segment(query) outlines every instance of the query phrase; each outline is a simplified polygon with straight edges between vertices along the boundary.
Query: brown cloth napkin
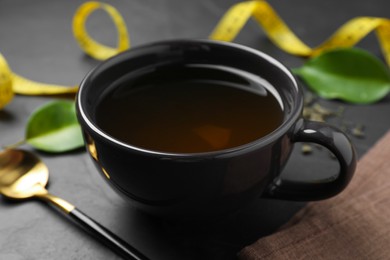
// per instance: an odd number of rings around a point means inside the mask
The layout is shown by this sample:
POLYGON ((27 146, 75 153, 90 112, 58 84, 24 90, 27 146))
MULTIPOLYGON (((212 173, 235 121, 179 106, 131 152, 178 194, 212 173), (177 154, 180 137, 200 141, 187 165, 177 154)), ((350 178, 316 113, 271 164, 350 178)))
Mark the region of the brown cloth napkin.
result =
POLYGON ((246 247, 239 253, 239 258, 243 260, 264 259, 271 259, 275 260, 282 259, 313 259, 317 260, 328 259, 390 259, 390 131, 359 161, 354 177, 350 184, 342 193, 335 197, 324 201, 310 203, 294 216, 289 223, 276 233, 258 240, 253 244, 246 247))

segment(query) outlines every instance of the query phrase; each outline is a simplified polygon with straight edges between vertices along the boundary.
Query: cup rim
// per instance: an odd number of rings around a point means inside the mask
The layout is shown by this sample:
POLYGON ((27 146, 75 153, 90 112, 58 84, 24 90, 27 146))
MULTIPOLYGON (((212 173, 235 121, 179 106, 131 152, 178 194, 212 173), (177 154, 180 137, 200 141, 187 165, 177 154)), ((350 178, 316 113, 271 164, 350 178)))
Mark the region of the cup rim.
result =
POLYGON ((80 84, 76 99, 76 109, 79 121, 83 129, 83 122, 92 132, 105 139, 123 148, 138 152, 152 156, 158 156, 184 158, 197 158, 221 156, 229 155, 263 145, 266 145, 272 142, 287 131, 296 121, 300 115, 303 105, 303 92, 292 73, 288 68, 279 61, 267 54, 253 48, 236 43, 219 41, 207 39, 188 39, 184 40, 181 39, 158 41, 138 46, 114 56, 101 63, 89 72, 86 75, 80 84), (172 43, 198 43, 218 45, 227 46, 243 50, 254 54, 269 62, 290 78, 291 82, 296 89, 298 96, 302 96, 302 97, 293 108, 291 112, 291 116, 281 123, 276 129, 264 136, 250 142, 235 147, 207 152, 185 153, 179 153, 159 151, 152 150, 132 145, 124 142, 106 133, 100 128, 96 124, 87 114, 83 106, 82 96, 85 95, 84 90, 88 84, 88 79, 92 77, 95 72, 98 71, 108 62, 113 63, 117 60, 121 60, 124 55, 134 50, 143 48, 172 43))

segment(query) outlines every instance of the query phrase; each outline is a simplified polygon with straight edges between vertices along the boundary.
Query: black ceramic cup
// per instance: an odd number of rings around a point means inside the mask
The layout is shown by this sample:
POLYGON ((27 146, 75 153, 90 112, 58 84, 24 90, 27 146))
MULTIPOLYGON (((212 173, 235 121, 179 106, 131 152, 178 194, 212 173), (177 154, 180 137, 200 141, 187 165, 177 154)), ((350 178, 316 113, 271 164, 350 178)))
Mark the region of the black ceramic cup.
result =
MULTIPOLYGON (((336 195, 346 187, 353 175, 356 165, 356 158, 354 148, 345 134, 332 126, 323 123, 307 121, 302 118, 303 100, 303 93, 290 71, 278 61, 259 51, 237 44, 204 40, 175 40, 150 44, 131 49, 104 62, 88 74, 81 84, 77 98, 77 113, 83 132, 87 148, 97 167, 106 181, 117 191, 129 199, 140 209, 159 216, 176 219, 198 219, 220 216, 236 211, 247 203, 257 198, 262 197, 286 200, 320 200, 336 195), (198 153, 170 153, 139 148, 129 143, 125 143, 108 134, 96 124, 96 106, 106 91, 117 80, 125 77, 134 70, 150 66, 181 65, 186 63, 221 65, 242 70, 260 76, 275 87, 283 105, 284 120, 279 127, 264 137, 237 147, 217 151, 198 153), (330 179, 306 182, 296 182, 285 180, 280 177, 282 171, 296 142, 313 142, 325 147, 333 153, 339 162, 339 172, 330 179)), ((124 111, 124 113, 132 113, 135 111, 124 111)))

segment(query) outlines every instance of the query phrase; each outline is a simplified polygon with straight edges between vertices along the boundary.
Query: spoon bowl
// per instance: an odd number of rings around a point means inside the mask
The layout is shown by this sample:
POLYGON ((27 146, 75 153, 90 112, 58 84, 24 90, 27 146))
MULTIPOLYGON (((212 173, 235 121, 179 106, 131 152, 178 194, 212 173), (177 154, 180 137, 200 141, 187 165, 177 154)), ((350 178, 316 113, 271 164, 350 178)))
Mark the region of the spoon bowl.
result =
POLYGON ((34 197, 43 192, 49 178, 49 172, 47 166, 37 157, 33 154, 21 150, 9 149, 0 153, 0 193, 9 198, 14 199, 25 199, 34 197))

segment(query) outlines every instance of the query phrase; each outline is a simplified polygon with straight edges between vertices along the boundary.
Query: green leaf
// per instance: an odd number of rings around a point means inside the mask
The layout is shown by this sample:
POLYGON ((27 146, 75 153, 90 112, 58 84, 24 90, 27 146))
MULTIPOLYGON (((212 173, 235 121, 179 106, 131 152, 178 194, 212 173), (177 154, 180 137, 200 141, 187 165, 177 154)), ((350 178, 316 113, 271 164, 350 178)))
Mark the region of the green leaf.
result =
POLYGON ((390 70, 380 60, 368 52, 357 48, 347 48, 343 49, 338 49, 324 53, 316 57, 311 59, 301 67, 293 70, 295 74, 301 77, 312 90, 324 98, 331 99, 339 99, 353 103, 366 104, 375 102, 386 96, 390 91, 390 70))
POLYGON ((69 151, 78 148, 82 147, 84 143, 80 126, 78 123, 75 111, 75 103, 71 101, 60 100, 58 101, 51 102, 39 108, 33 112, 28 121, 26 129, 26 141, 35 148, 42 151, 57 153, 69 151))

